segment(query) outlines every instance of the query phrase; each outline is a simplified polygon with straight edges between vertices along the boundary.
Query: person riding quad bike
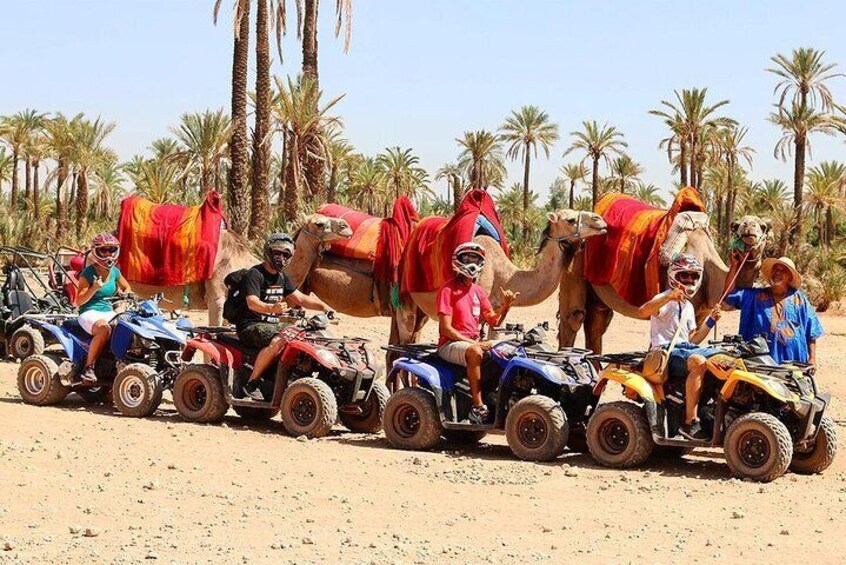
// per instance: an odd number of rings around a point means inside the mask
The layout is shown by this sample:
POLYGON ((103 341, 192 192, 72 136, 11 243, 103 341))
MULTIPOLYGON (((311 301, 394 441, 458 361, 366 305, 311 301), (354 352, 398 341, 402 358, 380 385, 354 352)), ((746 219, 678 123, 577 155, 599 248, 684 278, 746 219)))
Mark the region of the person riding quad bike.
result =
POLYGON ((238 337, 244 344, 260 350, 248 381, 244 387, 244 392, 251 398, 258 401, 265 400, 260 388, 260 377, 280 355, 285 343, 279 334, 284 327, 279 318, 290 306, 327 312, 331 309, 319 298, 299 292, 284 271, 294 256, 295 244, 291 236, 285 233, 274 233, 266 239, 263 250, 263 262, 244 272, 233 298, 232 312, 226 318, 236 324, 238 337))
POLYGON ((444 361, 467 367, 467 375, 471 390, 473 405, 470 416, 471 420, 478 424, 484 423, 488 416, 488 410, 482 399, 481 383, 481 367, 484 353, 491 349, 492 343, 480 340, 480 322, 484 321, 493 327, 501 325, 517 295, 510 291, 501 290, 504 302, 498 311, 494 311, 486 293, 476 282, 481 274, 485 263, 485 251, 481 245, 471 242, 457 245, 452 256, 452 267, 456 275, 439 290, 437 297, 437 311, 439 319, 439 333, 438 354, 444 361))

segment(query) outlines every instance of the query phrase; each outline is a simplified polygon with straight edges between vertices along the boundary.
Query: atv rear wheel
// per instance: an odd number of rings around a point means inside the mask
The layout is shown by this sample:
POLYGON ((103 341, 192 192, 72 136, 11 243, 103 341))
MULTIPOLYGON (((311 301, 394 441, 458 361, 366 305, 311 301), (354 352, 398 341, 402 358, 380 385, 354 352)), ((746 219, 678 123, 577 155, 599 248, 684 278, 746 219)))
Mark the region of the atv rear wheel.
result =
POLYGON ((616 401, 600 405, 589 420, 587 428, 587 446, 594 459, 602 465, 614 468, 627 468, 636 466, 647 460, 654 448, 650 428, 643 409, 638 405, 624 401, 616 401))
POLYGON ((442 433, 443 436, 448 442, 463 445, 475 445, 481 442, 486 437, 487 433, 482 431, 456 430, 445 429, 442 433))
POLYGON ((729 466, 736 475, 757 481, 769 482, 783 475, 788 468, 793 457, 793 446, 792 439, 785 425, 769 413, 753 412, 739 417, 730 426, 725 436, 724 447, 725 456, 729 466))
POLYGON ((380 382, 374 383, 370 394, 367 400, 362 406, 362 414, 356 414, 341 412, 340 417, 341 422, 351 431, 361 433, 377 433, 382 430, 382 422, 385 410, 390 394, 386 386, 380 382))
POLYGON ((835 458, 837 450, 837 436, 834 421, 827 416, 823 416, 812 451, 806 452, 798 452, 794 450, 790 468, 793 472, 801 474, 815 474, 820 473, 829 467, 835 458))
POLYGON ((68 387, 62 384, 58 371, 58 364, 51 358, 44 355, 35 355, 25 358, 18 370, 18 387, 20 395, 24 402, 35 405, 50 405, 58 403, 65 398, 70 391, 68 387))
POLYGON ((415 387, 401 388, 391 396, 387 403, 383 420, 385 434, 388 441, 393 447, 412 450, 427 450, 432 448, 440 441, 440 437, 444 432, 433 395, 428 391, 415 387))
POLYGON ((551 461, 563 453, 568 438, 569 428, 566 416, 560 405, 549 397, 535 394, 521 399, 509 410, 505 424, 506 439, 513 453, 520 459, 532 461, 551 461))
POLYGON ((236 414, 243 419, 250 421, 266 421, 271 419, 279 413, 279 409, 259 408, 239 405, 232 407, 236 414))
POLYGON ((39 355, 43 354, 45 347, 44 339, 42 334, 27 323, 15 331, 12 335, 9 341, 9 352, 12 357, 23 360, 33 355, 39 355))
POLYGON ((287 431, 294 437, 303 435, 311 439, 323 437, 328 434, 338 417, 337 401, 330 387, 324 382, 316 378, 309 377, 299 379, 289 384, 282 397, 281 404, 281 419, 287 431))
POLYGON ((205 364, 191 364, 184 367, 177 377, 175 381, 172 393, 175 407, 180 415, 185 419, 189 421, 204 423, 218 423, 222 421, 229 406, 226 400, 218 368, 205 364))
POLYGON ((159 376, 153 368, 141 363, 133 363, 122 368, 117 374, 112 387, 112 399, 115 406, 124 416, 135 417, 147 417, 153 414, 161 403, 162 397, 162 390, 159 376))

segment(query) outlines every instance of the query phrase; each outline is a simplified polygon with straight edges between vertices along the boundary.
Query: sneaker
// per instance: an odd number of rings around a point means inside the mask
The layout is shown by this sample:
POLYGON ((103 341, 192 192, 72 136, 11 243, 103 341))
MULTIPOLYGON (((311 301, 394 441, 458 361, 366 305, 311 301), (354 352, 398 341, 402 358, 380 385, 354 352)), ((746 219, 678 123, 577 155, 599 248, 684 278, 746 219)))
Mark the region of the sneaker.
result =
POLYGON ((81 375, 82 383, 88 385, 97 383, 97 377, 94 370, 93 366, 85 369, 81 375))
POLYGON ((487 406, 483 405, 479 405, 477 406, 473 406, 470 412, 469 419, 471 423, 479 425, 485 424, 487 419, 488 419, 489 413, 487 406))
POLYGON ((690 424, 683 424, 680 429, 680 433, 685 437, 691 440, 702 440, 709 439, 705 433, 701 428, 699 421, 695 421, 690 424))
POLYGON ((256 401, 265 401, 264 397, 260 389, 258 380, 247 383, 243 388, 245 395, 249 398, 256 401))

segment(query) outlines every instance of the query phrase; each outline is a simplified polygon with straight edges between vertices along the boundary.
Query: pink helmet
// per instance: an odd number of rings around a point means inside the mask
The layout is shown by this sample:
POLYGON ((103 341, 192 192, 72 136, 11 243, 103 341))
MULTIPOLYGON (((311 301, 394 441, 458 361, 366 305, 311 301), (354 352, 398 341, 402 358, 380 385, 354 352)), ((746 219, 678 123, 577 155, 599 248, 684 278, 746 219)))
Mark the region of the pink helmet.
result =
POLYGON ((476 281, 480 275, 484 267, 485 261, 485 249, 480 245, 473 242, 467 242, 458 245, 455 249, 452 258, 452 267, 456 272, 476 281))
POLYGON ((115 265, 119 256, 120 248, 120 241, 112 234, 107 232, 103 232, 94 237, 91 244, 91 255, 94 262, 103 267, 110 268, 115 265))
POLYGON ((668 271, 668 281, 671 287, 675 289, 681 289, 688 298, 694 297, 701 284, 703 271, 703 267, 699 260, 690 255, 682 254, 676 254, 672 259, 668 271))

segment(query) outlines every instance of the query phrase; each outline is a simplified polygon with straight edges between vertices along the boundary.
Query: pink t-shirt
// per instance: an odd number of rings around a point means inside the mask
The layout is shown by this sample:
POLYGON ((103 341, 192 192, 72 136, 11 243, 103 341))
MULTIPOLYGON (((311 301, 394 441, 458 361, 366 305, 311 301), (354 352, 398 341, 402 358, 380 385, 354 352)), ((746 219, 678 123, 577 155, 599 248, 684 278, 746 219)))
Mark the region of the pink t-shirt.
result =
MULTIPOLYGON (((471 339, 478 340, 480 333, 480 323, 483 313, 493 310, 491 304, 483 289, 475 283, 467 283, 455 278, 445 284, 437 294, 437 315, 452 315, 452 327, 463 335, 471 339)), ((451 340, 444 336, 440 336, 439 347, 451 340)))

